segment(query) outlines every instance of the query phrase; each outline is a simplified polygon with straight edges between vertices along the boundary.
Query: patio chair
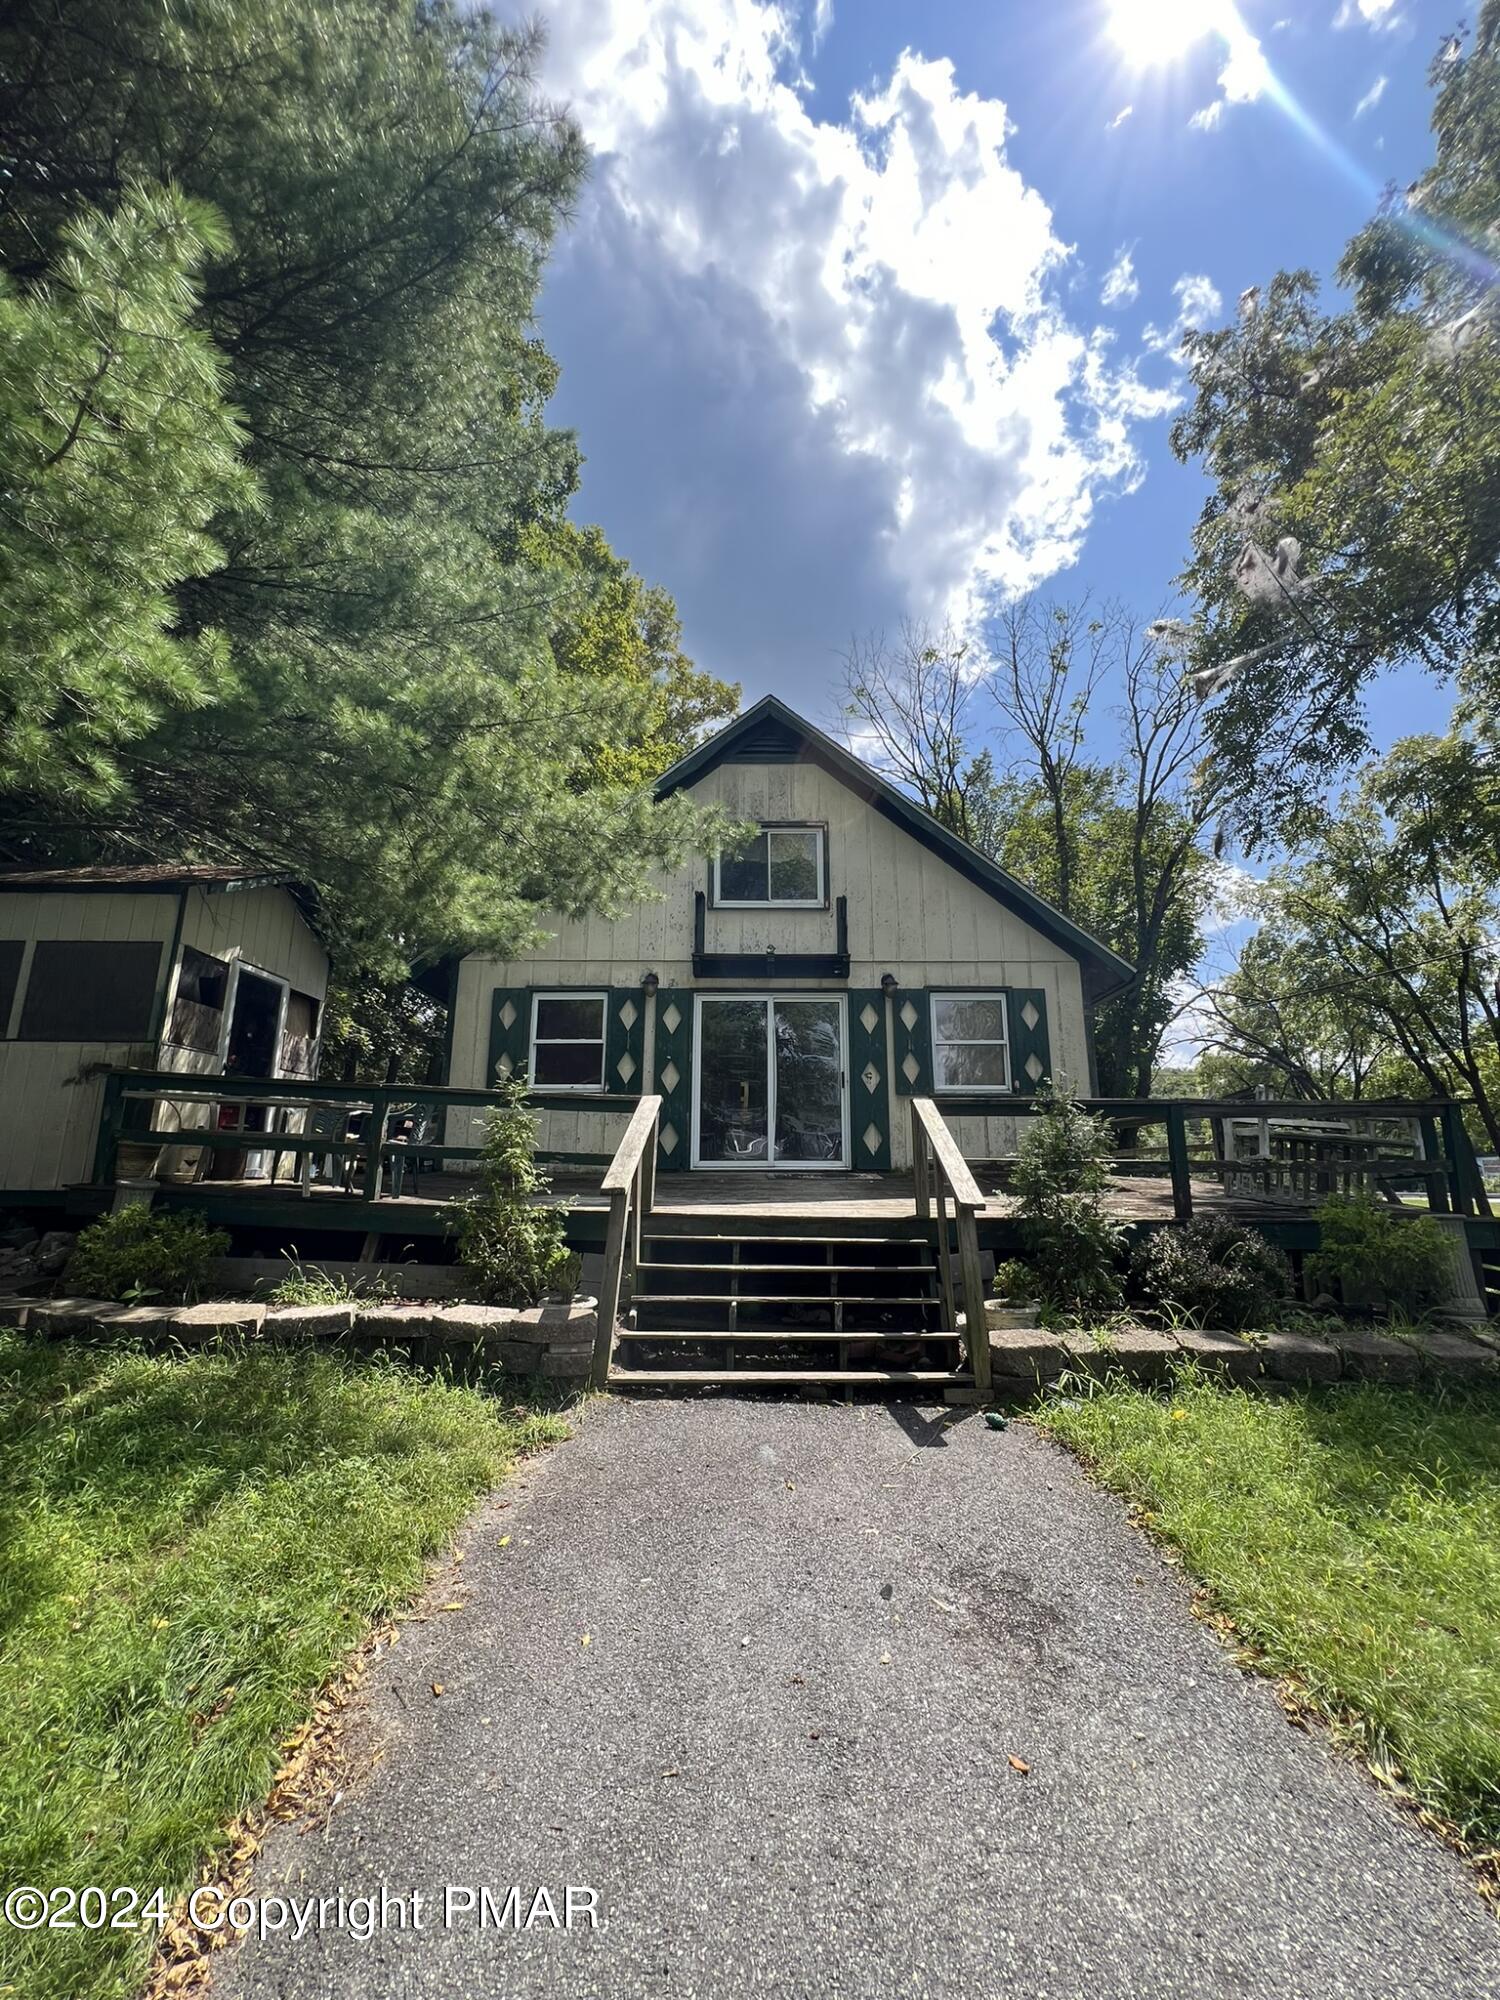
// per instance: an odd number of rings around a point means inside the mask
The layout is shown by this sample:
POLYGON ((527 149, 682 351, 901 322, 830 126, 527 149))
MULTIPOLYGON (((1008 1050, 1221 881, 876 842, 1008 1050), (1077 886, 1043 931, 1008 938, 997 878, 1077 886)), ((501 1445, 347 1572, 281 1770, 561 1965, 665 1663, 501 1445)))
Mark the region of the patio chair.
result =
POLYGON ((434 1172, 441 1171, 442 1113, 440 1107, 430 1102, 418 1102, 405 1112, 395 1114, 396 1132, 388 1132, 387 1149, 390 1177, 390 1191, 393 1197, 401 1196, 406 1176, 410 1176, 412 1194, 420 1194, 420 1172, 424 1166, 434 1172))

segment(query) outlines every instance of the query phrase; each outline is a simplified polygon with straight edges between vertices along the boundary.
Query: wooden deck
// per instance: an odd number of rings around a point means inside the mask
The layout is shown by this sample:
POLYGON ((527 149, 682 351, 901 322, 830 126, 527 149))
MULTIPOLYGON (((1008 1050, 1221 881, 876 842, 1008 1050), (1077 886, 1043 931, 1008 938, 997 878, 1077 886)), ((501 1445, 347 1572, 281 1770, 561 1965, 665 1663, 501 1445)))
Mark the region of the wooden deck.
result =
MULTIPOLYGON (((885 1231, 916 1219, 910 1173, 704 1172, 660 1175, 648 1227, 668 1231, 722 1217, 737 1228, 799 1224, 809 1235, 843 1226, 885 1231)), ((451 1220, 451 1206, 475 1186, 472 1174, 422 1172, 413 1193, 409 1175, 399 1197, 384 1191, 375 1205, 336 1184, 318 1182, 304 1195, 295 1182, 239 1179, 205 1180, 162 1190, 170 1203, 236 1212, 252 1224, 260 1211, 283 1227, 300 1219, 308 1229, 353 1227, 390 1233, 441 1234, 451 1220)), ((1160 1173, 1117 1175, 1106 1199, 1110 1211, 1125 1223, 1169 1222, 1174 1215, 1172 1183, 1164 1167, 1160 1173)), ((1302 1221, 1312 1212, 1303 1202, 1227 1193, 1215 1179, 1194 1176, 1194 1211, 1256 1220, 1263 1224, 1302 1221)), ((550 1200, 566 1202, 581 1218, 605 1216, 609 1202, 600 1190, 603 1168, 556 1170, 550 1200)), ((974 1172, 988 1200, 977 1221, 990 1232, 1014 1218, 1015 1200, 1000 1189, 998 1173, 980 1166, 974 1172)))

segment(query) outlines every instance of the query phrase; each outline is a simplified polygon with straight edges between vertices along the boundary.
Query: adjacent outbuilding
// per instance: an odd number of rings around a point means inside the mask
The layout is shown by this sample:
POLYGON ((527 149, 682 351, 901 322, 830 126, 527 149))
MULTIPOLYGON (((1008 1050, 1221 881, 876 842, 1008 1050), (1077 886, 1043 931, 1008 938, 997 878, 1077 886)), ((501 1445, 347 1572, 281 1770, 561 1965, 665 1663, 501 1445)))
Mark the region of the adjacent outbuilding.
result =
MULTIPOLYGON (((310 891, 289 876, 230 865, 156 864, 0 871, 0 1203, 23 1202, 93 1178, 105 1067, 275 1078, 316 1076, 329 964, 310 891)), ((180 1107, 182 1125, 243 1118, 249 1146, 258 1108, 199 1104, 180 1107)), ((205 1164, 184 1148, 163 1155, 163 1170, 185 1177, 205 1164)), ((264 1154, 219 1156, 252 1175, 264 1154)))

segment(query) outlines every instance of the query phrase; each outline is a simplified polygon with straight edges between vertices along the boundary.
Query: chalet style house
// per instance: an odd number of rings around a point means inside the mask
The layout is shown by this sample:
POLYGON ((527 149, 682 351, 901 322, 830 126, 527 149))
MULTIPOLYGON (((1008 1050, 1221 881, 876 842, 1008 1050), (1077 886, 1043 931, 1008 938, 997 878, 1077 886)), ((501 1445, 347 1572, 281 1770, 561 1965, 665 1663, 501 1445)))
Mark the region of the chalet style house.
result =
POLYGON ((1005 1106, 1051 1076, 1092 1091, 1091 1012, 1133 975, 1131 967, 774 697, 766 697, 682 760, 659 783, 661 797, 685 789, 755 832, 734 850, 696 858, 659 880, 660 895, 617 917, 543 920, 552 937, 536 951, 508 962, 473 954, 460 963, 453 1002, 450 1085, 482 1089, 524 1071, 536 1096, 543 1152, 562 1161, 608 1161, 623 1100, 659 1093, 658 1169, 769 1172, 901 1169, 910 1163, 907 1100, 962 1092, 966 1113, 951 1122, 966 1158, 1012 1156, 1016 1133, 1005 1106))

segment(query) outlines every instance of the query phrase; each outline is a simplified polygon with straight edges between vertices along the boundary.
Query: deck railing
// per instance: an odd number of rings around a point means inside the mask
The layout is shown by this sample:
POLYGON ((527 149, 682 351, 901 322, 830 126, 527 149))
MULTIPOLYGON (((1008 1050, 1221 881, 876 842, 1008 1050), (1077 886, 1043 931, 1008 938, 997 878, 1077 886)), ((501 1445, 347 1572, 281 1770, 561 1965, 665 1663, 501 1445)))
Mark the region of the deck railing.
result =
MULTIPOLYGON (((1119 1148, 1109 1162, 1119 1176, 1169 1178, 1176 1220, 1192 1219, 1195 1181, 1211 1180, 1229 1193, 1310 1206, 1333 1194, 1364 1186, 1386 1191, 1420 1187, 1434 1213, 1490 1214, 1482 1173, 1457 1100, 1268 1100, 1181 1098, 1143 1099, 1084 1097, 1077 1102, 1113 1126, 1119 1148)), ((1036 1097, 997 1098, 993 1093, 951 1092, 935 1100, 943 1118, 1025 1118, 1041 1108, 1036 1097)))
POLYGON ((988 1395, 991 1373, 985 1289, 978 1241, 977 1218, 986 1200, 935 1103, 926 1097, 911 1099, 911 1129, 915 1210, 919 1220, 928 1221, 936 1208, 938 1268, 945 1330, 957 1328, 956 1303, 961 1296, 965 1323, 965 1345, 977 1394, 988 1395), (951 1203, 957 1240, 958 1284, 955 1288, 948 1210, 951 1203))
MULTIPOLYGON (((298 1158, 330 1157, 356 1166, 360 1197, 371 1203, 383 1199, 382 1178, 389 1178, 392 1196, 400 1186, 399 1164, 409 1158, 470 1162, 482 1158, 482 1146, 449 1142, 445 1130, 402 1137, 391 1132, 392 1119, 436 1113, 436 1123, 446 1129, 448 1110, 486 1111, 501 1102, 499 1092, 445 1086, 344 1084, 292 1077, 271 1079, 147 1070, 106 1070, 94 1167, 95 1184, 115 1184, 121 1146, 138 1147, 157 1154, 180 1152, 250 1152, 298 1158), (162 1107, 180 1119, 183 1107, 238 1104, 266 1112, 266 1128, 161 1125, 162 1107), (306 1130, 306 1121, 321 1110, 341 1115, 338 1131, 306 1130), (276 1129, 282 1113, 303 1115, 304 1130, 276 1129), (349 1118, 357 1114, 363 1118, 358 1133, 347 1132, 349 1118), (146 1106, 143 1121, 131 1123, 132 1107, 146 1106)), ((589 1097, 588 1109, 633 1114, 641 1100, 633 1095, 603 1094, 589 1097)), ((555 1100, 533 1094, 527 1103, 537 1108, 555 1100)))
POLYGON ((612 1359, 623 1283, 627 1268, 633 1285, 639 1267, 642 1223, 654 1206, 657 1147, 662 1099, 654 1095, 641 1098, 600 1185, 609 1202, 602 1281, 599 1294, 592 1383, 597 1390, 606 1387, 612 1359))

